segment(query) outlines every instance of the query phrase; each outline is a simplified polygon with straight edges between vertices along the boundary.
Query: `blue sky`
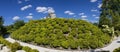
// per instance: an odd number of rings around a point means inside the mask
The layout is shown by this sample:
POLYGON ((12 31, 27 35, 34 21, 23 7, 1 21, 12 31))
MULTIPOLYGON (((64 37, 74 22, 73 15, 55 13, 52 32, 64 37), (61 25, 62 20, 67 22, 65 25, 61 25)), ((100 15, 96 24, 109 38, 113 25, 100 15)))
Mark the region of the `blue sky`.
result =
POLYGON ((70 18, 80 19, 85 20, 92 22, 97 22, 99 20, 99 16, 100 12, 99 11, 102 4, 101 5, 102 0, 0 0, 0 16, 3 16, 5 21, 5 24, 3 25, 9 25, 16 21, 17 20, 23 20, 27 22, 28 21, 31 19, 35 19, 34 20, 38 19, 45 18, 49 12, 53 12, 55 13, 57 17, 70 18))

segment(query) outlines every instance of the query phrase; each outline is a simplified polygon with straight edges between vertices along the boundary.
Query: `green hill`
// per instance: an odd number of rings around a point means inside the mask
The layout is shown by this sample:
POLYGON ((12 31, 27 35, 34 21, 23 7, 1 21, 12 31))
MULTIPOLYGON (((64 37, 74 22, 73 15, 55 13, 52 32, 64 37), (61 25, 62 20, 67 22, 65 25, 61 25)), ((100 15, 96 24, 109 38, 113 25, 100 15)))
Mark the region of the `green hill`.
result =
POLYGON ((30 43, 44 46, 49 46, 53 48, 57 48, 61 47, 65 49, 71 48, 72 49, 78 49, 76 48, 87 49, 91 48, 93 49, 97 48, 102 47, 106 44, 110 42, 110 38, 111 39, 109 35, 105 34, 97 27, 92 24, 82 20, 68 19, 60 18, 56 18, 54 19, 48 19, 36 20, 32 20, 16 31, 11 34, 11 37, 15 39, 30 43))

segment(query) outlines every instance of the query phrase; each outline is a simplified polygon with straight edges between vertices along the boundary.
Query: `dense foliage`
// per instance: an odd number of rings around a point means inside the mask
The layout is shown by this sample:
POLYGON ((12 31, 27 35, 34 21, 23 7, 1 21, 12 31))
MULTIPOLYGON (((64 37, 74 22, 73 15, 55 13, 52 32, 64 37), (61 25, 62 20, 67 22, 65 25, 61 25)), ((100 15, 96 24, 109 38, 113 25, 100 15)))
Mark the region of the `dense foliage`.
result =
POLYGON ((4 44, 4 45, 9 47, 10 48, 12 52, 16 52, 14 51, 19 50, 22 48, 19 43, 15 42, 16 43, 11 43, 6 40, 0 36, 0 44, 4 44))
POLYGON ((6 26, 7 32, 10 33, 18 29, 24 25, 26 23, 22 20, 18 20, 16 21, 12 24, 8 26, 6 26))
POLYGON ((120 3, 119 5, 120 1, 120 0, 103 0, 102 4, 103 2, 101 9, 102 7, 101 12, 99 23, 100 28, 103 24, 104 25, 112 26, 116 29, 114 30, 120 30, 120 8, 119 10, 120 6, 120 3))
POLYGON ((29 48, 30 47, 25 46, 21 49, 24 50, 27 52, 39 52, 37 50, 29 48))
POLYGON ((4 26, 3 25, 4 21, 2 16, 0 16, 0 35, 2 35, 6 33, 6 30, 4 26))
MULTIPOLYGON (((6 46, 11 49, 11 52, 16 52, 18 50, 23 50, 25 49, 23 48, 27 46, 22 46, 17 42, 11 43, 6 40, 2 37, 0 35, 0 44, 4 44, 6 46)), ((33 49, 32 49, 28 47, 29 49, 30 50, 32 51, 30 52, 39 52, 37 50, 33 49)), ((24 51, 29 52, 27 50, 24 51)))
POLYGON ((14 31, 18 29, 24 25, 25 25, 25 22, 22 20, 18 20, 16 21, 12 24, 8 26, 6 26, 7 31, 8 33, 12 33, 14 31))
POLYGON ((113 51, 114 52, 120 52, 120 47, 118 48, 113 51))
POLYGON ((26 42, 33 43, 33 44, 35 43, 36 44, 37 42, 37 45, 41 45, 48 46, 56 48, 57 46, 57 48, 62 47, 66 49, 68 48, 75 49, 79 48, 83 49, 87 49, 91 48, 94 49, 99 47, 103 47, 106 44, 110 42, 110 36, 106 34, 105 34, 97 27, 92 24, 82 20, 69 19, 59 18, 52 19, 48 18, 49 19, 36 20, 32 20, 28 23, 26 24, 22 27, 16 31, 13 32, 11 36, 12 38, 26 42))

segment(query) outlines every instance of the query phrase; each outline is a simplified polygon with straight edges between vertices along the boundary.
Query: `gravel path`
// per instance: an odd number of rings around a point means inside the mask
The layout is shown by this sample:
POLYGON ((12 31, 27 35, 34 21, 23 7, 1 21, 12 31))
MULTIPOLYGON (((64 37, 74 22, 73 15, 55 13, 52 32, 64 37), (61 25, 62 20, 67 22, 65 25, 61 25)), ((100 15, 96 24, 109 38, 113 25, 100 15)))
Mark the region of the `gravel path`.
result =
MULTIPOLYGON (((72 51, 58 50, 45 48, 38 46, 37 46, 30 44, 18 41, 13 39, 9 37, 7 38, 6 39, 6 40, 12 43, 16 42, 15 41, 19 43, 23 46, 27 46, 33 49, 36 49, 40 52, 93 52, 89 50, 83 51, 72 51)), ((112 41, 112 43, 105 47, 100 49, 96 49, 95 51, 105 50, 108 51, 113 52, 113 50, 119 47, 120 47, 120 38, 119 36, 116 40, 112 41)))

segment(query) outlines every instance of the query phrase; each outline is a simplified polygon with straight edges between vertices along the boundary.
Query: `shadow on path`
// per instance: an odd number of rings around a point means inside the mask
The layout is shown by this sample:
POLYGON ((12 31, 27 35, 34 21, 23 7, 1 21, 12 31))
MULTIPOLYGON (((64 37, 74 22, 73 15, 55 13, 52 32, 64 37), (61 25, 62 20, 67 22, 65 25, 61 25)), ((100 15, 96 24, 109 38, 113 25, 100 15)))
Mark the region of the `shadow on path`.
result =
POLYGON ((7 38, 11 35, 7 34, 2 37, 7 38))

